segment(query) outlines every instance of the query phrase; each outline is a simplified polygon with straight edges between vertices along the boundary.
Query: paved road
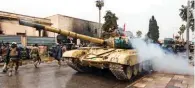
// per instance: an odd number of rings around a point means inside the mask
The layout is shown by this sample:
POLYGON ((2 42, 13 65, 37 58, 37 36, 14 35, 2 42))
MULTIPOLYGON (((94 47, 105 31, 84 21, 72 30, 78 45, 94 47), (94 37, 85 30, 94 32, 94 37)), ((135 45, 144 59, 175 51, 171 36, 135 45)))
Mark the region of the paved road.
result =
POLYGON ((78 73, 72 69, 65 65, 61 67, 59 67, 58 68, 57 63, 52 63, 48 64, 41 64, 41 66, 37 69, 35 69, 33 65, 26 65, 19 68, 19 73, 16 74, 11 77, 8 77, 7 74, 4 74, 0 73, 0 88, 123 88, 127 86, 131 82, 124 82, 118 81, 108 72, 107 72, 104 74, 90 74, 78 73))
POLYGON ((52 63, 48 63, 42 64, 41 65, 38 69, 35 69, 33 65, 25 65, 21 67, 20 66, 19 72, 11 77, 9 77, 5 74, 0 73, 0 88, 193 88, 194 83, 193 85, 194 80, 193 79, 194 76, 188 76, 171 74, 155 73, 146 75, 137 79, 132 82, 117 81, 113 75, 108 71, 104 72, 104 74, 101 74, 101 72, 98 72, 93 74, 81 73, 77 73, 76 71, 65 65, 61 66, 63 67, 58 67, 57 63, 53 62, 52 63))

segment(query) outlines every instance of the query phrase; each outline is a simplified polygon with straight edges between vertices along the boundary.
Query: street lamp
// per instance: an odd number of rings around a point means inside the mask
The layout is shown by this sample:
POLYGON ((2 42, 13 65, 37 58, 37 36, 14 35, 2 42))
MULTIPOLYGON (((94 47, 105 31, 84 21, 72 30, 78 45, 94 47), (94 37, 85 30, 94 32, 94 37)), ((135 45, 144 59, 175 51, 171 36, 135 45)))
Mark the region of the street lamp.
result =
POLYGON ((97 0, 96 3, 96 7, 98 7, 99 11, 99 28, 100 32, 99 36, 100 38, 102 33, 101 26, 101 10, 104 5, 104 1, 102 0, 97 0))

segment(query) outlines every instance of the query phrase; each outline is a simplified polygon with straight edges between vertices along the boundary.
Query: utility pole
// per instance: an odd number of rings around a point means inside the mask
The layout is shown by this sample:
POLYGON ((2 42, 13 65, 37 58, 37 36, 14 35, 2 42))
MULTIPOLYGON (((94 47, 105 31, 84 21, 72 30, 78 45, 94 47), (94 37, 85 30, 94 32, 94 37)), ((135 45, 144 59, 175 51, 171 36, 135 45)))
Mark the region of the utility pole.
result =
POLYGON ((100 38, 102 33, 101 24, 101 10, 104 5, 104 1, 102 0, 97 0, 96 3, 96 7, 98 7, 99 11, 99 36, 100 38))
POLYGON ((186 40, 187 48, 186 46, 187 50, 186 48, 187 53, 186 51, 187 55, 187 58, 189 58, 189 29, 190 23, 189 25, 190 21, 190 1, 188 0, 187 5, 187 18, 186 31, 186 40))
MULTIPOLYGON (((193 54, 194 52, 193 61, 195 57, 195 33, 194 34, 193 32, 194 36, 193 34, 193 40, 192 40, 194 44, 193 43, 194 47, 194 51, 193 54)), ((194 15, 195 14, 194 7, 192 7, 193 9, 193 14, 194 15)), ((195 32, 195 20, 194 20, 194 33, 195 32)), ((193 16, 194 17, 192 18, 195 19, 195 17, 193 16)), ((193 0, 193 1, 194 1, 195 0, 193 0)), ((195 63, 195 62, 194 62, 194 63, 195 63)))

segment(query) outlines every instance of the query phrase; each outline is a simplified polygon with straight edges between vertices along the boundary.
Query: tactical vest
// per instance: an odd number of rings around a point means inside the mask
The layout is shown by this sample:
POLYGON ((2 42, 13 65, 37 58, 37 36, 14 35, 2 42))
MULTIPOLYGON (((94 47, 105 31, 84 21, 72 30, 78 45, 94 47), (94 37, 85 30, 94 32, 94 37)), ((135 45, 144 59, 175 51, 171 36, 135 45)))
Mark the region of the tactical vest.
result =
POLYGON ((10 51, 10 56, 13 57, 17 56, 18 54, 17 48, 11 48, 10 51))
POLYGON ((38 48, 32 48, 31 54, 32 58, 37 58, 38 56, 38 48))

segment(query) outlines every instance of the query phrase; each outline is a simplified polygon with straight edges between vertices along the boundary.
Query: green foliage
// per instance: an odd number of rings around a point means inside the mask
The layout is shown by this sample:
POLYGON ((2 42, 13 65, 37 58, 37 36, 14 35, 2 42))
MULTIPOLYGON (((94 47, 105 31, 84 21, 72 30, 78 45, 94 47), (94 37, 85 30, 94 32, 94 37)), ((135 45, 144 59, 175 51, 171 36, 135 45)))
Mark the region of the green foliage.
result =
POLYGON ((97 0, 96 3, 96 7, 100 8, 99 9, 100 11, 101 9, 104 5, 104 2, 101 0, 102 1, 97 0))
POLYGON ((147 34, 148 37, 154 41, 152 42, 158 42, 159 34, 159 29, 158 31, 159 28, 157 24, 157 22, 155 18, 154 17, 153 15, 149 22, 149 32, 147 34))
POLYGON ((180 28, 179 27, 179 32, 178 33, 180 34, 180 38, 181 36, 183 40, 183 33, 184 33, 186 29, 185 25, 182 24, 180 28))
MULTIPOLYGON (((191 6, 189 11, 190 13, 190 20, 189 27, 193 32, 194 30, 194 24, 193 11, 192 9, 194 9, 194 1, 193 1, 189 4, 192 4, 189 6, 191 6)), ((187 9, 188 7, 183 5, 182 5, 180 10, 179 8, 180 12, 179 15, 183 21, 187 22, 187 9)))
POLYGON ((180 32, 179 30, 178 33, 181 37, 182 33, 181 30, 180 32))
POLYGON ((116 18, 116 15, 110 11, 107 11, 106 15, 104 16, 105 22, 102 27, 103 31, 110 33, 114 31, 116 31, 114 30, 118 28, 117 22, 118 18, 117 16, 116 18))
POLYGON ((137 37, 139 37, 140 38, 142 34, 142 33, 139 29, 136 33, 137 37))
POLYGON ((185 33, 184 32, 186 28, 185 25, 182 24, 180 28, 179 28, 181 32, 181 33, 185 33))

